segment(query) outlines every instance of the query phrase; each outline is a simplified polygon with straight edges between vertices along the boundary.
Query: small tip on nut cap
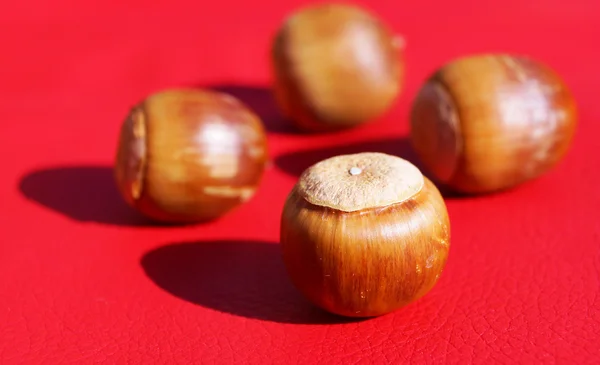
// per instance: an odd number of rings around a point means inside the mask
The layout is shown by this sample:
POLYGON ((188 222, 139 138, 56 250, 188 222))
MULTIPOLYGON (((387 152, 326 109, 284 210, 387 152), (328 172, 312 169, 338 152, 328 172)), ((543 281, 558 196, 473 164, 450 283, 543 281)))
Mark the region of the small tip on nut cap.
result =
POLYGON ((402 158, 382 153, 372 152, 335 156, 316 163, 303 172, 297 185, 299 194, 311 204, 327 207, 341 211, 350 212, 396 204, 411 198, 421 190, 424 184, 424 177, 418 168, 402 158))

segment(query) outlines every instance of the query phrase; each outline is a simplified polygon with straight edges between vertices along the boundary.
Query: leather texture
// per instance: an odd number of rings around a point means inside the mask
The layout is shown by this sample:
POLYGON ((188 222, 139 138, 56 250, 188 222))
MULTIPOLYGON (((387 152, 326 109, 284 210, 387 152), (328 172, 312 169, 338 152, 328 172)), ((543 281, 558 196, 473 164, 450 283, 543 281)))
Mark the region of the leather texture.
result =
POLYGON ((362 1, 406 39, 407 82, 393 110, 362 128, 334 134, 310 135, 297 133, 279 114, 269 91, 268 48, 274 31, 287 14, 306 1, 112 1, 91 3, 71 0, 8 2, 0 13, 0 152, 3 157, 0 178, 0 364, 7 364, 496 364, 599 364, 600 358, 600 206, 598 141, 600 113, 598 96, 600 54, 598 50, 600 3, 590 0, 528 2, 362 1), (310 305, 291 285, 283 266, 278 245, 280 213, 287 195, 304 167, 334 154, 375 150, 415 158, 407 143, 409 106, 421 82, 439 65, 459 55, 495 51, 526 53, 548 63, 561 74, 577 98, 580 120, 574 143, 566 158, 548 174, 509 191, 481 197, 446 197, 453 230, 447 268, 430 294, 401 310, 375 319, 347 321, 327 314, 310 305), (268 128, 271 163, 256 197, 230 214, 209 224, 182 226, 152 225, 125 205, 113 185, 112 170, 119 127, 129 107, 150 93, 170 86, 217 86, 239 97, 260 114, 268 128))

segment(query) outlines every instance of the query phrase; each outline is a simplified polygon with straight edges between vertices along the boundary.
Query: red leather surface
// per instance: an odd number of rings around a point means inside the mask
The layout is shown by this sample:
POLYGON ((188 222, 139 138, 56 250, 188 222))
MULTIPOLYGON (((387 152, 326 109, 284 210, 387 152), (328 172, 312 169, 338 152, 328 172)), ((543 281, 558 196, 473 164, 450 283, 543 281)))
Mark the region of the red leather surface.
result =
POLYGON ((269 38, 284 16, 302 1, 160 1, 96 2, 60 0, 49 2, 7 2, 0 13, 0 178, 0 364, 230 364, 310 364, 430 363, 593 364, 600 363, 600 206, 598 141, 600 113, 598 98, 600 54, 598 50, 600 3, 594 0, 473 2, 467 1, 363 1, 407 39, 407 84, 393 111, 368 126, 334 135, 300 136, 279 116, 267 89, 269 38), (314 308, 293 289, 283 269, 277 244, 281 207, 300 170, 332 154, 375 149, 414 158, 406 144, 408 107, 420 83, 435 67, 456 56, 485 50, 526 53, 546 62, 561 73, 579 101, 580 123, 573 147, 563 162, 541 178, 501 194, 472 198, 446 198, 452 222, 452 245, 447 268, 437 286, 423 299, 395 313, 364 321, 341 321, 314 308), (119 124, 130 106, 152 91, 178 85, 227 86, 262 115, 268 127, 272 164, 256 197, 240 209, 210 224, 181 227, 152 226, 124 205, 114 189, 111 170, 119 124))

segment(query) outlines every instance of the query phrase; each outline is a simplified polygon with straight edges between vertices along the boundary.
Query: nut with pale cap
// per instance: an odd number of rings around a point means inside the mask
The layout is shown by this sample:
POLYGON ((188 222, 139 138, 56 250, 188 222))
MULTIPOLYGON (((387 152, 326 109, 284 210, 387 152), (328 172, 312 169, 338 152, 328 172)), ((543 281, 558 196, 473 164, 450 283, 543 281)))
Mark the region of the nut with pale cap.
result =
POLYGON ((417 167, 402 158, 382 153, 364 153, 335 156, 316 163, 304 171, 285 203, 281 219, 281 247, 286 268, 292 282, 310 301, 329 312, 350 317, 371 317, 385 314, 411 303, 429 292, 437 282, 446 264, 450 245, 450 225, 448 213, 441 194, 431 181, 424 176, 417 167))

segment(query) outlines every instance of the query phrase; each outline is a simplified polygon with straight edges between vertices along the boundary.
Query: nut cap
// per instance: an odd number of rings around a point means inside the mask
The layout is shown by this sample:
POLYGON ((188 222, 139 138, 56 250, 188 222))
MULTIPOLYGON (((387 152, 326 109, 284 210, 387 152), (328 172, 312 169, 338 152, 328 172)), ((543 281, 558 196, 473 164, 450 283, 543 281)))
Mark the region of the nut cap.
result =
POLYGON ((398 203, 411 198, 421 190, 424 184, 424 177, 418 168, 409 162, 401 158, 383 153, 366 152, 362 153, 336 156, 319 162, 305 170, 301 176, 297 185, 299 195, 312 204, 348 212, 382 207, 398 203))

